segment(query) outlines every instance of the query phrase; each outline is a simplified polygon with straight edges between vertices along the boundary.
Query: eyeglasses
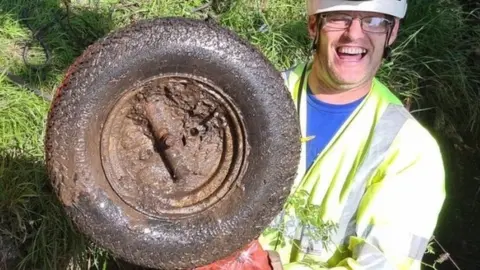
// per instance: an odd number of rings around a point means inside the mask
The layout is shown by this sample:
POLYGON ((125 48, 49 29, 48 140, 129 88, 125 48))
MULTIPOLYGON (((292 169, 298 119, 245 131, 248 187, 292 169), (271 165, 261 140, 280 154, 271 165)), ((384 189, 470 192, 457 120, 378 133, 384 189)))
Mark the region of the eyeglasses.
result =
MULTIPOLYGON (((386 33, 391 25, 392 25, 392 21, 380 16, 368 16, 359 18, 361 22, 361 26, 364 31, 375 33, 386 33)), ((346 29, 350 26, 353 20, 358 17, 353 17, 349 15, 340 13, 330 13, 328 14, 322 14, 321 17, 324 21, 323 25, 328 28, 337 29, 341 30, 346 29)))

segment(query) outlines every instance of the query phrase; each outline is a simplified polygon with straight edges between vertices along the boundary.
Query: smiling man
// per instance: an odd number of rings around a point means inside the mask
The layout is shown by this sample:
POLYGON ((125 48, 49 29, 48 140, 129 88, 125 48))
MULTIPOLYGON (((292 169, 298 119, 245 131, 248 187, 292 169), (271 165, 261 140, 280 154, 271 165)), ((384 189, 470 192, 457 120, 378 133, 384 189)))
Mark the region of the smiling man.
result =
MULTIPOLYGON (((251 257, 242 269, 333 269, 340 270, 391 269, 420 270, 422 258, 434 230, 445 198, 443 161, 437 142, 425 128, 409 114, 397 97, 382 83, 375 76, 384 58, 388 56, 399 31, 399 22, 405 15, 407 8, 407 0, 380 0, 358 1, 326 0, 307 0, 308 30, 313 42, 313 57, 309 62, 299 64, 283 73, 286 84, 296 105, 304 139, 298 175, 291 193, 292 199, 267 230, 241 254, 241 258, 251 257)), ((229 266, 232 257, 217 265, 229 266)))
POLYGON ((284 78, 296 104, 304 137, 309 139, 304 142, 299 172, 291 195, 300 198, 285 206, 283 213, 272 223, 273 230, 266 230, 259 240, 263 249, 277 252, 283 269, 421 269, 421 260, 432 235, 445 198, 443 161, 437 142, 405 109, 399 99, 384 85, 375 76, 383 61, 387 57, 399 31, 399 22, 405 15, 407 8, 407 0, 371 0, 367 1, 307 0, 308 30, 314 44, 312 60, 298 65, 284 72, 284 78), (337 230, 327 230, 326 224, 334 224, 337 230))

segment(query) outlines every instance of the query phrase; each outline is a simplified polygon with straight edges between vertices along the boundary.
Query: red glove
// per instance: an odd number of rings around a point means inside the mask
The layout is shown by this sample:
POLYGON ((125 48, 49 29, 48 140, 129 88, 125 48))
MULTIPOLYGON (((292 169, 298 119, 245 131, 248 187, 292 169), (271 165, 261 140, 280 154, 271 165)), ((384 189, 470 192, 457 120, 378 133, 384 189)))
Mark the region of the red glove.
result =
POLYGON ((268 254, 261 246, 257 240, 254 240, 244 249, 235 253, 227 258, 220 260, 208 265, 197 268, 195 270, 257 270, 272 270, 268 254))

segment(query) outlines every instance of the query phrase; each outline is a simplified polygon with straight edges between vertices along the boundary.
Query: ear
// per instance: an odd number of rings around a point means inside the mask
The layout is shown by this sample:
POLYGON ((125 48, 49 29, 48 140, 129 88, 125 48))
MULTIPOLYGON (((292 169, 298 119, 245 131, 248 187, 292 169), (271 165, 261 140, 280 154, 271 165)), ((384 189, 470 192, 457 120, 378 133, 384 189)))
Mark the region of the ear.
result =
POLYGON ((391 46, 395 41, 398 35, 398 33, 400 21, 398 18, 395 18, 395 24, 393 30, 392 28, 392 32, 389 40, 389 46, 391 46))
POLYGON ((317 25, 316 20, 316 16, 314 15, 309 15, 308 20, 308 33, 311 40, 312 38, 312 41, 315 37, 317 25))

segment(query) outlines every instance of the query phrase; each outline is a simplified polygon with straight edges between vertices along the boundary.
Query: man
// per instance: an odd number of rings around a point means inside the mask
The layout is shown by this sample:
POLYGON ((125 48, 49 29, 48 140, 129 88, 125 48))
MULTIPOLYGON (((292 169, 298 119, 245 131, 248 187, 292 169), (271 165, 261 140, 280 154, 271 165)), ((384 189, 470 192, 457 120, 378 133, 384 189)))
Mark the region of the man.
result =
MULTIPOLYGON (((305 140, 299 172, 291 196, 297 200, 291 200, 273 223, 247 250, 254 259, 245 264, 251 269, 420 269, 422 257, 435 228, 438 216, 445 198, 444 183, 444 170, 440 150, 434 138, 405 110, 400 101, 375 76, 384 58, 388 56, 399 29, 399 20, 404 17, 407 7, 406 0, 343 1, 339 0, 307 0, 308 20, 308 29, 314 45, 313 59, 305 64, 300 64, 283 73, 287 85, 296 104, 305 140), (265 258, 270 258, 270 265, 265 263, 265 258)), ((226 259, 222 264, 228 266, 230 259, 226 259)))

